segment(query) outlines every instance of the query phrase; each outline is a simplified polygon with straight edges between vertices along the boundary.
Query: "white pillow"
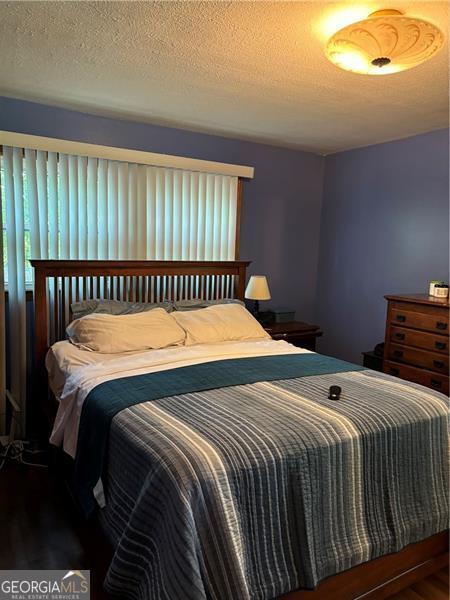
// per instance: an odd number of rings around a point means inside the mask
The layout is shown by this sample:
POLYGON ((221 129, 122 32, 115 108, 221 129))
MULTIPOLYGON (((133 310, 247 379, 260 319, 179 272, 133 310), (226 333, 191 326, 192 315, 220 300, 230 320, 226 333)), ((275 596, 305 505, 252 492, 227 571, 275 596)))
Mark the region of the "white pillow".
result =
POLYGON ((78 347, 88 350, 107 354, 164 348, 168 346, 184 344, 185 332, 169 314, 163 308, 156 308, 149 311, 134 314, 116 315, 94 313, 78 319, 69 324, 66 330, 69 340, 78 347))
POLYGON ((193 311, 171 313, 171 317, 186 331, 186 346, 203 343, 212 343, 224 341, 237 341, 253 339, 265 339, 271 337, 250 313, 242 306, 238 304, 225 304, 212 306, 193 311))

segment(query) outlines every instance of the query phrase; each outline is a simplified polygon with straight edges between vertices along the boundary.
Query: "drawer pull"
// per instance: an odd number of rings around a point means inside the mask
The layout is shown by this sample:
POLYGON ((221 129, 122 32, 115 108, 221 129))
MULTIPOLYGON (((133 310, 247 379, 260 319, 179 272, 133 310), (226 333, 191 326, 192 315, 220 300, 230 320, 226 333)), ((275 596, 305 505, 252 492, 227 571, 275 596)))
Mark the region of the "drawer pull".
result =
POLYGON ((399 369, 397 368, 391 367, 390 369, 390 373, 393 375, 398 375, 399 373, 399 369))
POLYGON ((396 332, 398 333, 395 333, 394 337, 399 340, 404 340, 405 338, 405 334, 403 333, 396 332))
POLYGON ((402 357, 403 355, 403 351, 401 350, 396 350, 398 349, 394 350, 393 355, 396 357, 402 357))
POLYGON ((446 330, 448 326, 448 324, 447 323, 438 321, 437 323, 436 321, 436 328, 440 330, 446 330))
POLYGON ((396 316, 396 320, 400 322, 405 322, 406 320, 406 316, 404 315, 397 314, 396 316))
POLYGON ((435 344, 435 348, 441 350, 445 350, 446 346, 446 343, 440 341, 436 341, 435 344))
POLYGON ((442 386, 442 382, 440 380, 432 379, 431 379, 430 383, 433 388, 441 388, 442 386))
POLYGON ((433 366, 440 369, 444 368, 444 362, 439 360, 433 360, 433 366))

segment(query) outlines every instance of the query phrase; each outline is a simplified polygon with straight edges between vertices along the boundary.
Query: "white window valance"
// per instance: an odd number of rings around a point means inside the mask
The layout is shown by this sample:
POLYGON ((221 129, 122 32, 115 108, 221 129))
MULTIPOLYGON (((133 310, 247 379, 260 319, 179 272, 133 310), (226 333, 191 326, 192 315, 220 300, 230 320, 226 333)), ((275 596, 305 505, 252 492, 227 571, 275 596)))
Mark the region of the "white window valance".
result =
POLYGON ((254 178, 254 168, 247 166, 176 156, 101 145, 57 139, 5 131, 0 131, 0 145, 11 146, 42 151, 70 154, 80 156, 162 167, 247 178, 254 178))

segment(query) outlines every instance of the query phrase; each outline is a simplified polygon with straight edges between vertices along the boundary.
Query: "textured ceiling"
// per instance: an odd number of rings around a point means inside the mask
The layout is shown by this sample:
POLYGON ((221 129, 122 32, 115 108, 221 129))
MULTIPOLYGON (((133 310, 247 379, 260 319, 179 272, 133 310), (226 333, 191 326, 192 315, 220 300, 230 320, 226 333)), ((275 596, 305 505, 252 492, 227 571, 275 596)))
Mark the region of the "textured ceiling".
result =
POLYGON ((0 94, 93 112, 300 148, 326 154, 334 151, 371 144, 448 126, 448 41, 440 53, 428 62, 408 71, 384 77, 372 77, 340 71, 324 57, 324 42, 337 28, 380 8, 397 8, 411 15, 429 19, 448 34, 448 2, 400 2, 356 3, 294 2, 70 2, 0 2, 0 94))

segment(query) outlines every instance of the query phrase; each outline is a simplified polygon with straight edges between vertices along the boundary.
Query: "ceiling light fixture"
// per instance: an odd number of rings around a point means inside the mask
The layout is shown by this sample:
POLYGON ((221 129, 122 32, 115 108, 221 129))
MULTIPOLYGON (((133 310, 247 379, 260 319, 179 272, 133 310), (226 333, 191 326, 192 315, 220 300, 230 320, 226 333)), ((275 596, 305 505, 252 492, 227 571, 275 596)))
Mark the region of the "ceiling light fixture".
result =
POLYGON ((424 20, 405 16, 399 10, 389 9, 376 11, 363 20, 351 24, 337 31, 329 40, 326 49, 326 53, 329 60, 342 69, 357 73, 375 75, 391 74, 411 68, 420 64, 432 57, 444 45, 444 35, 436 26, 424 20))

